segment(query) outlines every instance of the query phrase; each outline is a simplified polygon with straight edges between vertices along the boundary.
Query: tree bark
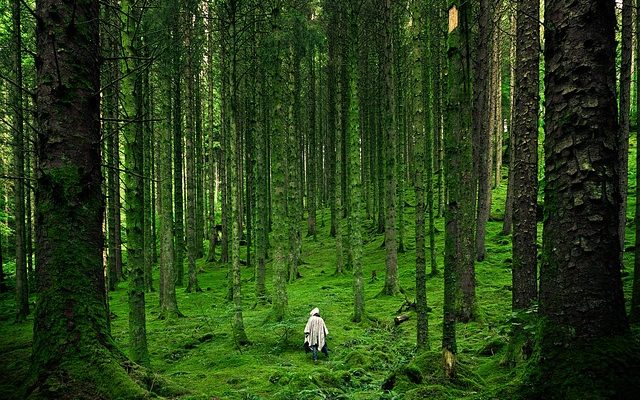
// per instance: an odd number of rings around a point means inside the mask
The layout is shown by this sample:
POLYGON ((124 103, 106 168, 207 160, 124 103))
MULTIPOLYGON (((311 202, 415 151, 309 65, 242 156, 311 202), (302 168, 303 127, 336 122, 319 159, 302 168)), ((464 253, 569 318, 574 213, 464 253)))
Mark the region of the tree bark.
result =
POLYGON ((127 242, 127 259, 129 274, 129 318, 130 352, 133 361, 143 365, 149 365, 149 355, 147 346, 144 283, 144 184, 144 136, 142 119, 145 111, 143 107, 143 83, 139 60, 141 55, 141 48, 140 21, 142 12, 138 4, 134 4, 128 0, 122 0, 120 4, 122 12, 127 17, 122 35, 123 46, 127 57, 123 66, 123 84, 124 108, 129 120, 124 128, 125 148, 125 202, 127 242))
POLYGON ((24 206, 25 202, 24 177, 24 127, 22 83, 23 79, 22 72, 21 5, 19 0, 12 0, 12 9, 13 28, 12 33, 14 77, 15 85, 12 89, 12 99, 14 135, 14 173, 16 177, 14 185, 15 250, 16 260, 16 322, 23 322, 29 314, 29 292, 25 248, 25 213, 24 206))
POLYGON ((39 398, 76 397, 109 398, 115 397, 130 398, 149 395, 131 380, 122 366, 126 358, 117 349, 108 329, 108 316, 102 256, 103 241, 102 226, 104 203, 101 185, 99 54, 99 1, 78 0, 72 3, 44 0, 37 3, 38 26, 37 33, 37 88, 38 154, 39 171, 36 184, 37 286, 38 290, 30 374, 25 395, 39 398), (119 381, 116 394, 110 382, 119 381))
POLYGON ((620 96, 618 148, 619 156, 618 162, 620 195, 621 199, 618 212, 618 219, 619 223, 618 232, 620 244, 619 263, 621 267, 624 267, 625 235, 626 231, 627 213, 628 171, 629 145, 630 118, 631 102, 631 87, 632 47, 633 25, 633 0, 622 0, 622 7, 621 59, 620 74, 620 96))
POLYGON ((385 195, 386 201, 385 236, 386 270, 384 287, 382 293, 386 295, 396 295, 400 290, 398 280, 396 225, 396 205, 397 199, 396 160, 397 133, 395 129, 395 98, 392 71, 392 62, 394 56, 391 33, 392 25, 391 0, 378 0, 378 6, 381 13, 382 33, 382 39, 381 68, 383 76, 383 112, 382 119, 383 123, 382 128, 385 140, 385 195))
POLYGON ((528 308, 537 297, 537 221, 536 216, 538 184, 538 118, 539 96, 539 48, 540 44, 538 15, 540 5, 538 0, 524 0, 517 3, 516 20, 515 98, 513 113, 513 123, 512 142, 514 159, 510 160, 513 172, 513 198, 518 200, 513 202, 512 279, 512 310, 528 308))
POLYGON ((509 135, 509 166, 507 194, 505 202, 505 209, 503 221, 502 235, 510 234, 512 230, 513 209, 514 201, 513 193, 514 165, 515 152, 514 151, 514 120, 515 98, 515 88, 516 53, 517 45, 516 34, 517 30, 516 13, 515 11, 510 11, 510 52, 509 59, 510 81, 509 121, 508 129, 509 135))
MULTIPOLYGON (((635 240, 634 263, 634 275, 631 304, 630 320, 635 323, 640 322, 640 202, 636 201, 635 212, 635 240)), ((636 92, 636 144, 640 138, 640 95, 639 90, 640 82, 637 81, 635 86, 636 92)), ((636 46, 635 51, 636 57, 635 61, 636 77, 640 76, 640 41, 636 35, 636 46)), ((636 173, 636 199, 640 199, 640 174, 636 173)), ((640 11, 636 8, 636 22, 635 20, 636 33, 640 32, 640 11)), ((640 164, 640 152, 636 152, 636 166, 640 164)), ((636 5, 640 4, 636 0, 636 5)))
MULTIPOLYGON (((620 248, 618 226, 618 207, 620 202, 616 108, 615 35, 615 3, 591 0, 577 2, 553 1, 545 4, 545 25, 554 28, 545 30, 545 110, 545 178, 545 215, 543 237, 543 253, 540 274, 540 313, 546 320, 540 339, 541 381, 551 387, 560 370, 555 367, 560 362, 568 362, 574 349, 582 344, 587 345, 594 339, 624 334, 628 331, 618 259, 620 248)), ((553 387, 554 395, 564 396, 553 387)))
POLYGON ((471 135, 471 108, 469 36, 469 5, 455 1, 449 1, 448 69, 448 94, 446 114, 447 128, 444 145, 446 182, 449 195, 445 215, 445 250, 443 332, 443 355, 445 375, 451 379, 456 373, 456 355, 457 351, 455 327, 456 320, 469 321, 475 313, 475 284, 473 272, 473 227, 475 194, 472 188, 474 184, 470 171, 472 160, 471 135))

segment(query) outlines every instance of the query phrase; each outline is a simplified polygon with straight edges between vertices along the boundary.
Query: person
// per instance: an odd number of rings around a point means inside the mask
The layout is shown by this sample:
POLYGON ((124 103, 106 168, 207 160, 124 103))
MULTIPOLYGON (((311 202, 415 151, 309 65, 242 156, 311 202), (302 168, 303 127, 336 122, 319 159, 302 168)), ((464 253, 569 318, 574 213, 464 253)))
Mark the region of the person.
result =
POLYGON ((314 362, 317 362, 317 355, 319 348, 328 358, 328 352, 326 340, 326 336, 328 335, 328 330, 323 319, 320 315, 319 309, 317 307, 310 311, 310 316, 304 330, 305 338, 304 346, 307 353, 310 349, 312 352, 314 362))

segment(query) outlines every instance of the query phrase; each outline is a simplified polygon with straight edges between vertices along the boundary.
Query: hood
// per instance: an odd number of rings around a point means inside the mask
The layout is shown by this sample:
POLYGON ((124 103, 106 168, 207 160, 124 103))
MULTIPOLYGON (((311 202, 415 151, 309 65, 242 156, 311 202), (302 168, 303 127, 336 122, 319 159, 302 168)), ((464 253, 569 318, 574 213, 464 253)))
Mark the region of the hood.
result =
POLYGON ((315 307, 317 308, 312 309, 310 313, 311 317, 312 316, 315 314, 319 314, 319 308, 315 307))

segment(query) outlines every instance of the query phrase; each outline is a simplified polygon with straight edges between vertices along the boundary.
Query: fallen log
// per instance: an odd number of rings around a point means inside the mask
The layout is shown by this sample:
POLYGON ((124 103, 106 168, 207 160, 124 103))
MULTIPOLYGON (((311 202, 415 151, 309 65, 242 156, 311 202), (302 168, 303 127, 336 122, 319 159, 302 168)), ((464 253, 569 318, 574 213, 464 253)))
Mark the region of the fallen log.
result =
POLYGON ((410 319, 409 315, 405 314, 402 314, 395 317, 394 320, 395 325, 398 325, 410 319))

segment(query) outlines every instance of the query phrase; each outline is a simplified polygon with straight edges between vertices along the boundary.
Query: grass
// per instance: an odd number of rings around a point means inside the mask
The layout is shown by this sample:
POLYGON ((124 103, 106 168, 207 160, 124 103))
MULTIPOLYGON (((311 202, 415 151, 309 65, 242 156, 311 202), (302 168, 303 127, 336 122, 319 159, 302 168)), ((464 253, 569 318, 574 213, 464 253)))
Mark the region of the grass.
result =
MULTIPOLYGON (((428 279, 429 335, 432 351, 415 356, 415 313, 409 312, 411 319, 396 327, 392 320, 406 298, 378 296, 384 284, 385 256, 382 245, 383 237, 366 230, 363 257, 367 320, 359 324, 352 323, 353 302, 352 277, 348 274, 335 277, 335 243, 328 235, 328 212, 324 213, 326 226, 318 219, 319 234, 316 241, 304 237, 301 272, 302 278, 288 285, 289 305, 284 323, 265 323, 270 306, 256 304, 252 269, 243 268, 244 323, 251 346, 237 347, 231 332, 233 306, 225 300, 228 265, 198 261, 201 293, 188 293, 178 287, 178 305, 185 318, 159 320, 158 292, 147 294, 147 331, 152 370, 188 390, 183 399, 472 399, 510 398, 522 382, 526 366, 509 367, 501 364, 510 330, 511 284, 511 238, 501 234, 502 223, 496 221, 503 213, 506 182, 504 178, 502 185, 493 192, 492 220, 487 225, 487 256, 484 262, 476 263, 477 297, 481 317, 479 321, 457 326, 460 373, 454 382, 445 382, 441 370, 440 347, 442 326, 443 286, 442 274, 428 279), (318 306, 330 332, 328 340, 330 359, 321 356, 318 365, 302 350, 303 330, 309 311, 318 306), (379 280, 368 280, 375 270, 379 280)), ((0 399, 15 399, 16 388, 26 376, 30 352, 33 316, 24 324, 13 324, 14 301, 12 293, 4 293, 0 298, 0 399)), ((405 209, 405 252, 398 256, 400 284, 409 300, 415 298, 415 256, 413 208, 405 209)), ((116 291, 110 293, 109 304, 113 314, 112 333, 116 342, 124 351, 128 351, 128 313, 126 283, 122 283, 116 291)), ((633 216, 635 181, 635 142, 630 158, 629 217, 633 216)), ((438 219, 436 237, 439 267, 442 271, 444 231, 442 219, 438 219)), ((631 297, 632 273, 623 278, 627 303, 631 297)), ((627 235, 627 247, 633 244, 633 224, 629 223, 627 235)), ((633 265, 633 252, 626 252, 626 265, 633 265)), ((411 188, 407 192, 408 203, 413 203, 411 188)))

